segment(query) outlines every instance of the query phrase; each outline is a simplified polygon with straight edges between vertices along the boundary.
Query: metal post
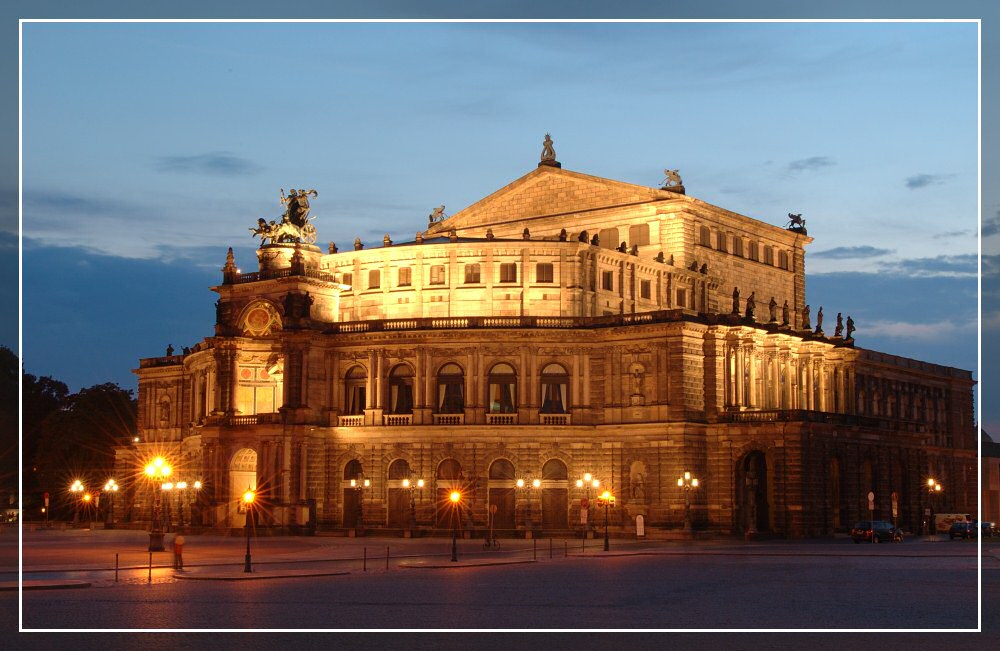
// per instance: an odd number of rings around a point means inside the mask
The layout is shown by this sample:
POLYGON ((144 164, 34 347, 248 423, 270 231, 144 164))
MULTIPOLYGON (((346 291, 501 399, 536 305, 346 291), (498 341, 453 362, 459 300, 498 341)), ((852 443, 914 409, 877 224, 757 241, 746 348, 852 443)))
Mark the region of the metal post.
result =
POLYGON ((367 552, 366 547, 367 546, 363 547, 363 572, 367 572, 367 552))
POLYGON ((119 580, 119 553, 115 553, 115 582, 117 583, 119 580))
POLYGON ((386 563, 385 567, 388 572, 389 568, 390 549, 388 545, 386 547, 386 563))
POLYGON ((609 522, 609 508, 610 500, 605 500, 605 527, 604 546, 603 551, 608 552, 609 550, 609 534, 608 530, 609 522))
POLYGON ((244 573, 252 573, 250 543, 250 530, 253 517, 252 518, 253 510, 253 504, 251 503, 247 505, 245 525, 246 535, 246 549, 245 558, 244 573))
POLYGON ((537 540, 533 540, 533 560, 537 560, 537 540))
POLYGON ((151 583, 151 579, 152 557, 152 552, 149 552, 148 567, 148 583, 151 583))

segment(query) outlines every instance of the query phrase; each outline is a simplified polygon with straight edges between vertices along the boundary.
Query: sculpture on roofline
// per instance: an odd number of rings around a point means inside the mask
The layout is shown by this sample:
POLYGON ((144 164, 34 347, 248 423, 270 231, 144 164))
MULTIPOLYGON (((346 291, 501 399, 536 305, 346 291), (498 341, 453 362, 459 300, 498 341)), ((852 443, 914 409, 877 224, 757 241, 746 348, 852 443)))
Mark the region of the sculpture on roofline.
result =
POLYGON ((807 233, 805 225, 806 221, 801 214, 788 213, 789 222, 786 225, 786 229, 804 234, 807 233))
POLYGON ((679 187, 683 185, 679 170, 664 169, 665 179, 662 184, 662 188, 679 187))
POLYGON ((553 143, 550 134, 546 133, 543 144, 543 149, 540 158, 541 162, 554 162, 556 159, 556 155, 554 151, 553 143))
POLYGON ((430 225, 436 222, 443 221, 446 217, 444 212, 445 208, 445 204, 443 204, 433 209, 432 213, 428 217, 430 225))
POLYGON ((258 219, 256 228, 248 228, 253 236, 260 237, 262 248, 268 239, 271 244, 282 243, 294 243, 301 242, 309 244, 315 243, 317 236, 315 227, 308 222, 313 218, 310 214, 309 195, 318 196, 318 192, 314 189, 297 191, 293 188, 286 197, 282 188, 280 204, 287 206, 281 222, 276 223, 273 219, 269 222, 263 218, 258 219))

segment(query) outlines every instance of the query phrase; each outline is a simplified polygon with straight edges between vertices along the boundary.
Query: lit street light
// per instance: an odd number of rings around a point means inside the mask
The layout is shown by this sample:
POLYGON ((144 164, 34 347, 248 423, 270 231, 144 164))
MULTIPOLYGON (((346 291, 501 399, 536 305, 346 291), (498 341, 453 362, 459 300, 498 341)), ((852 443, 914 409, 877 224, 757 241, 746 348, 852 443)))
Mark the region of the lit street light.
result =
POLYGON ((699 480, 691 475, 690 471, 684 471, 683 476, 677 479, 677 484, 684 492, 685 500, 684 523, 684 532, 692 532, 692 523, 690 513, 690 491, 699 487, 699 480))
POLYGON ((525 539, 531 539, 533 535, 533 522, 531 512, 531 495, 533 490, 538 490, 541 486, 541 480, 537 478, 533 479, 529 483, 523 478, 516 479, 516 488, 526 496, 526 503, 524 519, 525 523, 525 539))
POLYGON ((457 562, 457 534, 461 516, 461 511, 460 511, 462 495, 460 491, 455 490, 450 493, 449 498, 453 510, 452 513, 453 533, 451 562, 457 562))
POLYGON ((414 481, 409 478, 402 479, 402 487, 408 491, 410 499, 410 517, 409 522, 410 536, 416 528, 415 499, 414 490, 419 490, 422 498, 423 491, 425 484, 424 479, 419 478, 414 481))
POLYGON ((600 481, 593 477, 591 473, 586 472, 582 478, 576 480, 576 487, 577 489, 586 491, 586 495, 581 502, 581 520, 584 527, 583 537, 586 538, 590 530, 589 511, 590 492, 592 487, 596 491, 600 486, 600 481))
POLYGON ((251 526, 253 522, 253 511, 256 495, 255 491, 248 487, 247 491, 243 494, 242 499, 246 509, 246 518, 245 522, 246 538, 246 548, 244 573, 252 573, 251 560, 250 540, 251 534, 251 526))
MULTIPOLYGON (((81 481, 78 479, 74 481, 69 490, 75 494, 82 493, 85 489, 81 481)), ((77 496, 74 500, 74 518, 73 523, 74 527, 78 525, 79 521, 79 516, 80 500, 77 496)))
MULTIPOLYGON (((928 478, 927 482, 928 498, 928 506, 929 534, 932 535, 937 534, 937 528, 934 518, 935 511, 934 496, 941 493, 943 490, 943 486, 933 478, 928 478)), ((928 530, 926 526, 924 530, 928 530)))
POLYGON ((605 526, 604 545, 603 549, 605 552, 609 551, 609 508, 614 506, 615 502, 615 497, 609 490, 605 490, 599 497, 599 503, 603 503, 605 510, 605 526))
POLYGON ((163 457, 158 456, 145 466, 145 474, 154 487, 152 491, 152 517, 150 534, 149 551, 164 551, 164 534, 161 516, 161 495, 163 483, 168 476, 172 473, 172 469, 163 457))
POLYGON ((114 512, 115 495, 119 489, 119 486, 113 478, 108 480, 104 486, 104 491, 109 493, 109 500, 110 502, 108 514, 108 518, 105 523, 105 529, 113 529, 115 525, 114 512))

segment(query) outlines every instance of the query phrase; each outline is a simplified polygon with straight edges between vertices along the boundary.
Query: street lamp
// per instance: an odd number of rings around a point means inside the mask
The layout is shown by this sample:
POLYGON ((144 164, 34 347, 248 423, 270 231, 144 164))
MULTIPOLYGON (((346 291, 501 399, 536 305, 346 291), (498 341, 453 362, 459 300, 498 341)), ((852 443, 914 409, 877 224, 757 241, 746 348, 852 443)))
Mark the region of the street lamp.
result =
POLYGON ((532 490, 538 490, 541 486, 541 480, 537 478, 531 479, 530 483, 521 477, 516 480, 516 487, 518 491, 524 493, 527 499, 524 518, 525 524, 525 536, 527 540, 532 538, 533 523, 531 509, 531 498, 532 490))
POLYGON ((685 471, 682 477, 677 479, 677 485, 684 491, 685 501, 684 524, 684 532, 692 532, 692 525, 690 513, 690 491, 699 487, 699 480, 691 475, 690 471, 685 471))
POLYGON ((108 513, 108 517, 105 523, 105 529, 113 529, 115 525, 114 514, 114 497, 119 489, 119 486, 113 478, 108 480, 104 486, 104 491, 109 494, 109 498, 110 504, 108 513))
MULTIPOLYGON (((74 498, 74 518, 73 523, 74 527, 78 525, 79 521, 79 516, 80 500, 78 496, 74 498)), ((74 481, 69 490, 75 494, 82 493, 85 489, 81 481, 78 479, 74 481)))
POLYGON ((457 536, 461 515, 461 502, 462 496, 461 492, 457 490, 453 490, 449 496, 452 508, 453 537, 452 542, 452 551, 451 562, 457 562, 457 536))
POLYGON ((186 481, 179 481, 175 486, 178 492, 177 494, 178 516, 178 528, 182 529, 184 525, 184 514, 185 490, 187 489, 188 485, 186 481))
POLYGON ((174 482, 164 482, 161 487, 163 491, 166 491, 167 495, 165 502, 166 510, 166 525, 165 529, 168 533, 171 528, 172 520, 171 495, 174 488, 174 482))
POLYGON ((200 491, 203 485, 200 480, 196 480, 193 485, 194 493, 193 501, 190 503, 194 505, 191 510, 191 516, 190 520, 193 527, 196 524, 199 526, 203 525, 200 500, 200 491), (197 523, 195 521, 195 513, 197 513, 197 523))
POLYGON ((364 530, 364 508, 363 504, 364 496, 364 489, 370 488, 371 484, 370 479, 366 478, 352 478, 350 481, 350 487, 358 491, 358 514, 356 528, 364 530))
POLYGON ((934 495, 939 494, 943 491, 943 486, 933 478, 928 478, 927 483, 927 488, 929 496, 928 500, 929 506, 929 530, 931 535, 936 534, 937 533, 936 524, 934 520, 934 495))
POLYGON ((161 517, 161 495, 163 483, 168 476, 172 473, 172 469, 163 457, 158 456, 145 466, 145 473, 149 481, 156 487, 152 491, 152 517, 150 534, 149 551, 164 551, 163 539, 164 535, 161 517))
POLYGON ((246 530, 246 547, 244 573, 252 573, 251 560, 250 540, 251 534, 251 525, 253 521, 253 509, 256 495, 255 491, 248 487, 247 491, 243 494, 242 499, 246 509, 245 532, 246 530))
POLYGON ((83 501, 88 524, 88 528, 92 528, 91 525, 91 513, 90 508, 93 497, 90 492, 85 492, 82 497, 82 501, 83 501))
POLYGON ((615 503, 615 497, 609 490, 605 490, 599 497, 599 503, 603 503, 605 507, 605 526, 604 545, 603 549, 605 552, 609 551, 609 508, 613 507, 615 503))
POLYGON ((410 503, 410 527, 411 533, 416 527, 415 501, 414 490, 419 490, 422 498, 422 494, 425 483, 424 479, 419 478, 414 481, 409 478, 404 478, 402 481, 402 487, 409 491, 410 503))
POLYGON ((581 504, 581 519, 584 526, 584 538, 590 530, 589 513, 589 509, 590 491, 592 487, 596 491, 600 486, 600 481, 593 477, 591 473, 587 472, 581 478, 576 480, 576 485, 577 489, 586 490, 586 495, 581 504))

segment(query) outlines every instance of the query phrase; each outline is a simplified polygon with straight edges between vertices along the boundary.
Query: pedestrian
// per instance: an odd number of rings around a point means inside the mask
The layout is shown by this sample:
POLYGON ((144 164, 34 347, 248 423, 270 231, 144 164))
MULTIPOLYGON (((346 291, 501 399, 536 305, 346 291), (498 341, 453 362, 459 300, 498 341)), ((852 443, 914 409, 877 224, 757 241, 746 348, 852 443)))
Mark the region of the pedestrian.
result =
POLYGON ((173 545, 174 557, 174 570, 183 570, 183 557, 182 557, 185 540, 182 534, 177 534, 174 539, 173 545))

